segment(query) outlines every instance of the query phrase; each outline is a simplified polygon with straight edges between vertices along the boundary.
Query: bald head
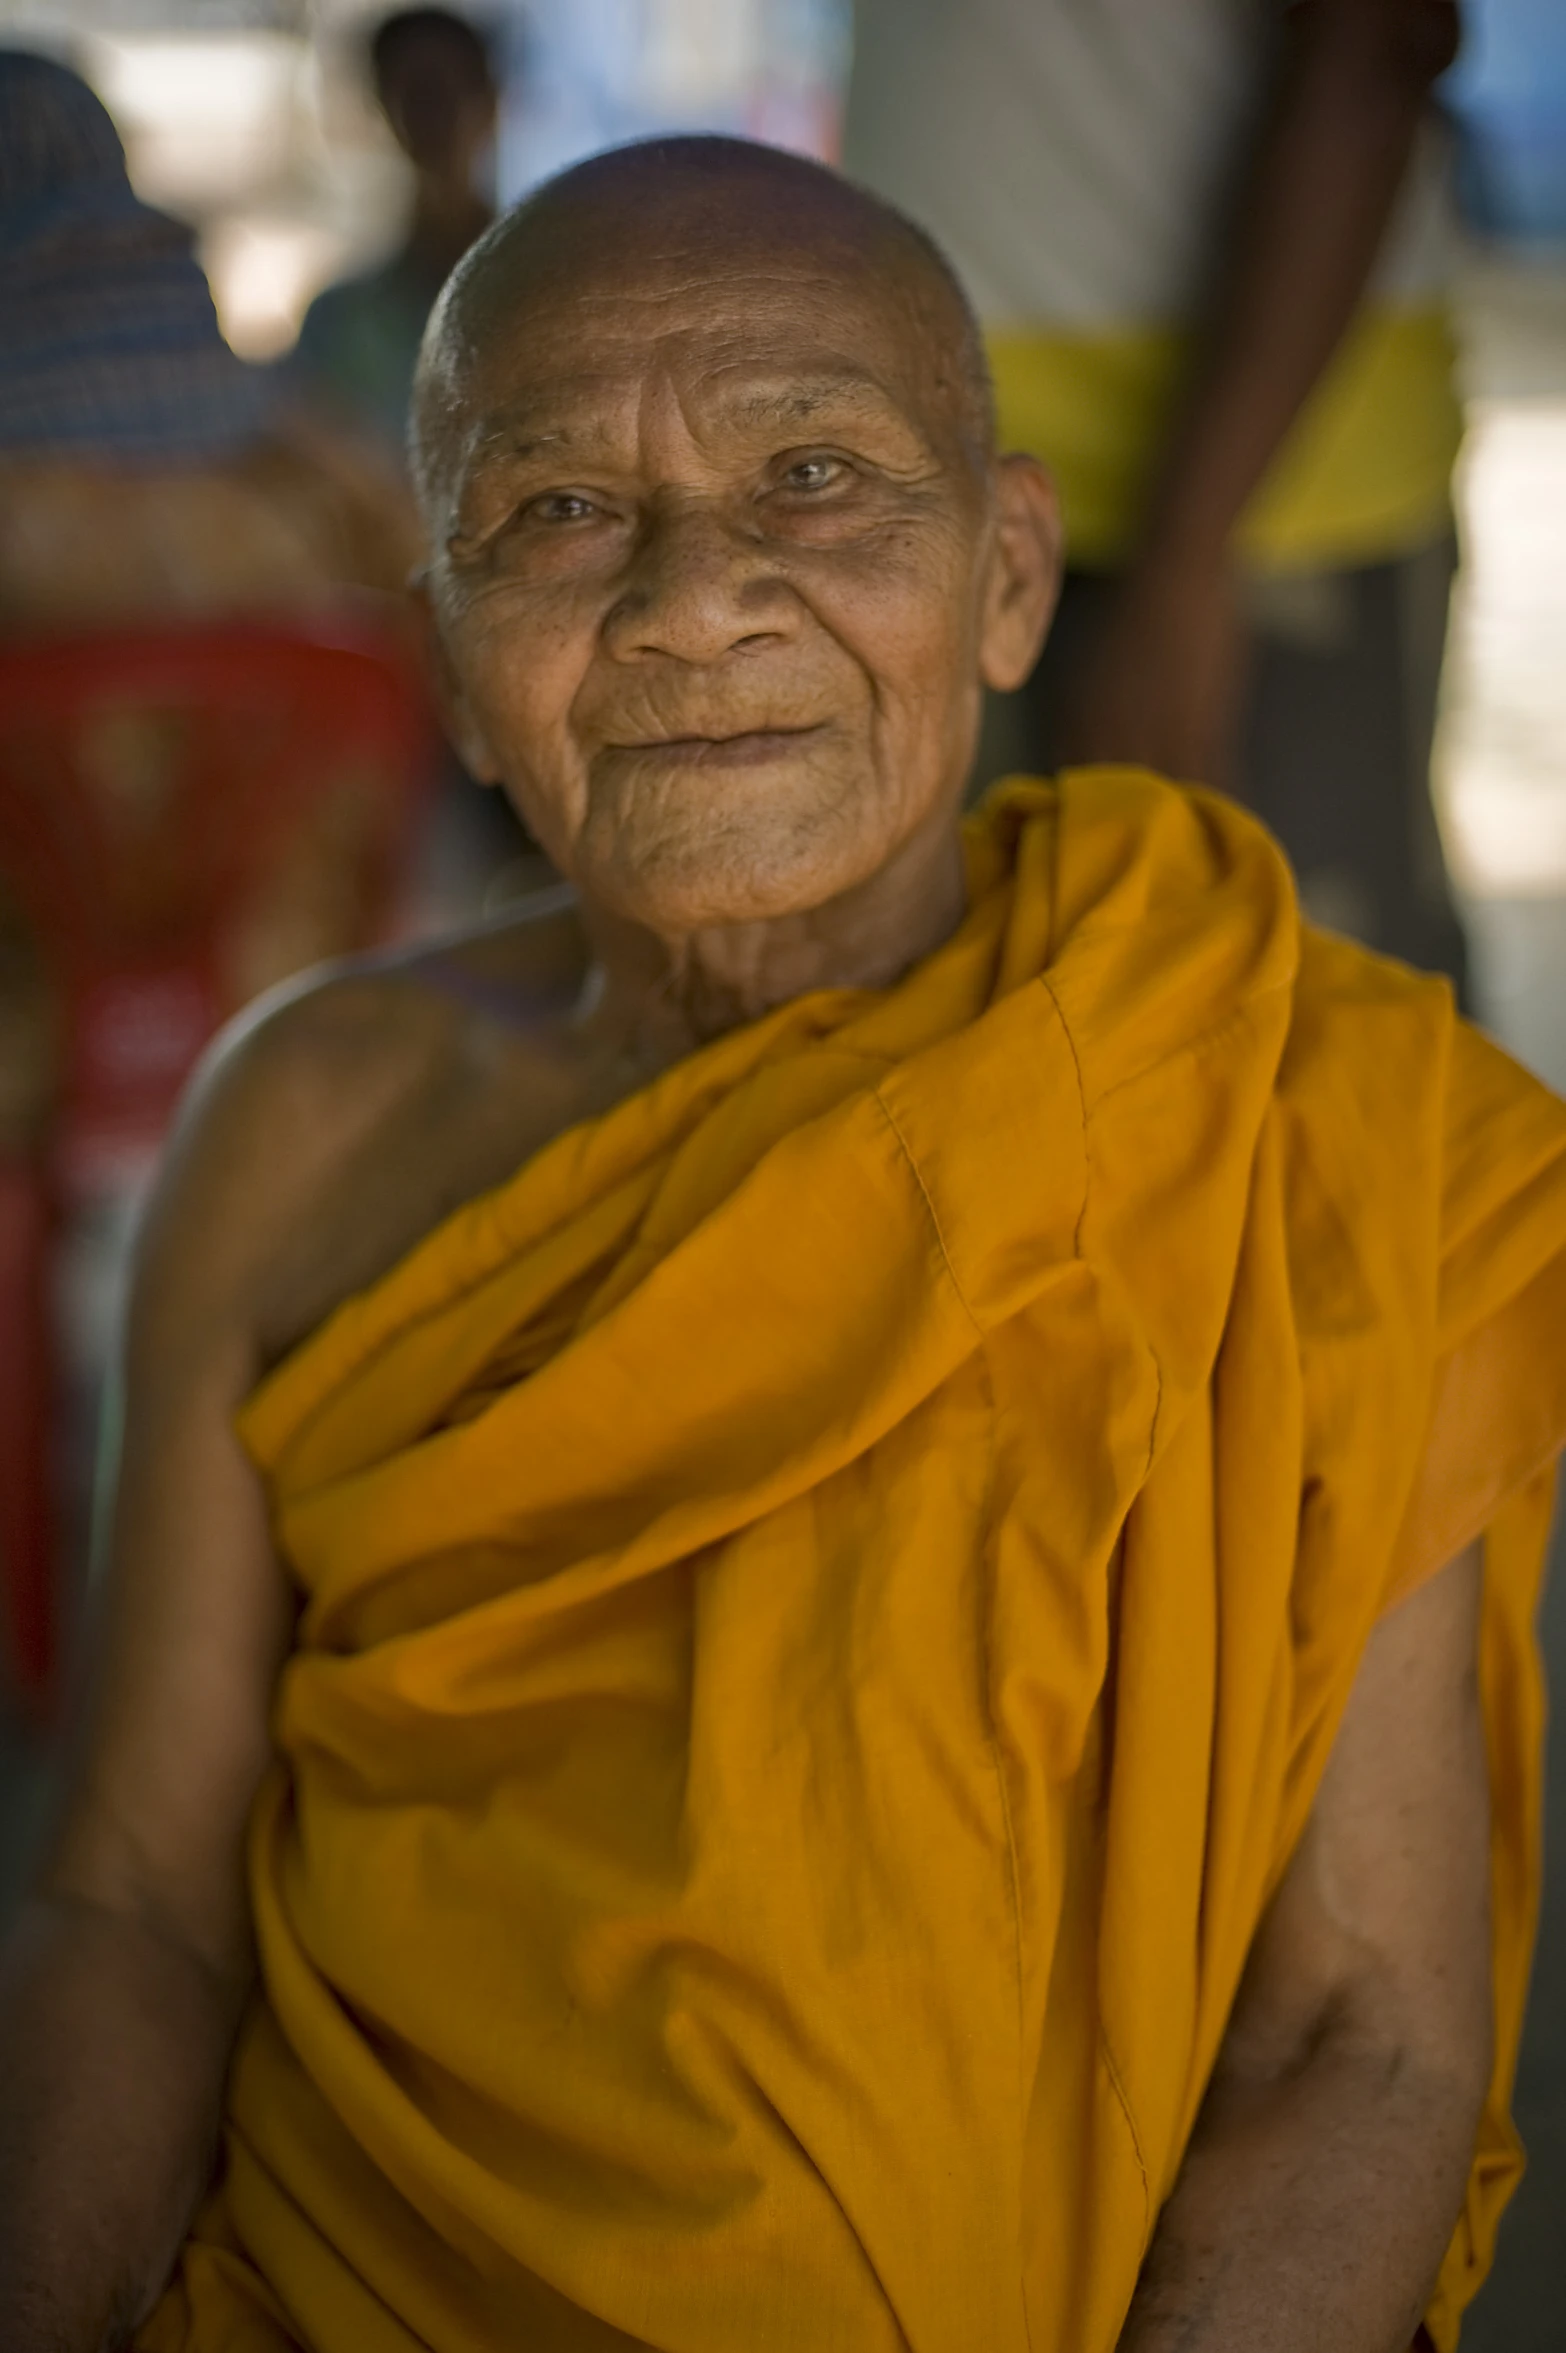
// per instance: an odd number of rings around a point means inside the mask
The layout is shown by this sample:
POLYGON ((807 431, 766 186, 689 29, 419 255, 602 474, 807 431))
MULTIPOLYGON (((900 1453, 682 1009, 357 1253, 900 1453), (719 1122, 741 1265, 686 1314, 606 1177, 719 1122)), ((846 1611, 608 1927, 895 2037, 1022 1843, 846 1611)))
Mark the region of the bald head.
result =
POLYGON ((660 283, 677 299, 683 287, 753 284, 757 273, 806 272, 859 300, 882 341, 899 347, 907 393, 917 403, 932 434, 981 474, 994 452, 993 396, 980 332, 959 280, 931 238, 902 214, 819 164, 769 147, 715 136, 653 140, 596 156, 549 181, 503 218, 471 249, 449 280, 428 326, 414 394, 411 443, 415 478, 428 512, 448 483, 494 346, 524 315, 588 301, 607 305, 660 283))

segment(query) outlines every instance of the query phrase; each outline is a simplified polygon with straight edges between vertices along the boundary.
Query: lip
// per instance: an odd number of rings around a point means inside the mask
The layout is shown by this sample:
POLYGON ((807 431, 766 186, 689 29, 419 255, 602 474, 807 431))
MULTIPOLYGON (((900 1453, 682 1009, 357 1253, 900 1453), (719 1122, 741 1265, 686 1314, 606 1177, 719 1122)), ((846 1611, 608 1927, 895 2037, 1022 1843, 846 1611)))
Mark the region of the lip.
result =
POLYGON ((686 766, 750 766, 789 756, 812 738, 824 732, 823 727, 815 724, 804 727, 749 730, 726 736, 691 735, 629 743, 614 747, 622 755, 663 764, 686 766))

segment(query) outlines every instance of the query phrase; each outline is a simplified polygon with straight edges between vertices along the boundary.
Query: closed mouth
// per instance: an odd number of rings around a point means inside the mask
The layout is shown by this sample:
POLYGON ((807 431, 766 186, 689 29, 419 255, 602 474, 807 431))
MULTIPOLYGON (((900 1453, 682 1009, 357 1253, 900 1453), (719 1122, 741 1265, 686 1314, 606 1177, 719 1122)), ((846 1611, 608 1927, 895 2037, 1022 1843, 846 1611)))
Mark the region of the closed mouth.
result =
POLYGON ((720 764, 760 761, 785 755, 824 730, 818 723, 799 727, 751 729, 722 735, 696 734, 649 739, 615 746, 621 753, 635 756, 720 764))

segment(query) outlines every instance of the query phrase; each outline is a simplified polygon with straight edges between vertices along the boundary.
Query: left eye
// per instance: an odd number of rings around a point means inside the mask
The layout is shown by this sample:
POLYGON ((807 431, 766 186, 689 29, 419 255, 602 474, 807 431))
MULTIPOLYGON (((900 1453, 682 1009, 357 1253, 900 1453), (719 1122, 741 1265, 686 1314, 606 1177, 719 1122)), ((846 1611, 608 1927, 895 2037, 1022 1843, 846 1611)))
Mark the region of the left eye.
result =
POLYGON ((797 461, 788 468, 782 478, 784 486, 790 489, 808 492, 818 491, 831 486, 839 479, 844 470, 841 460, 825 456, 813 456, 797 461))
POLYGON ((565 493, 544 494, 530 502, 528 511, 538 519, 546 523, 570 523, 585 519, 596 511, 591 501, 579 494, 565 493))

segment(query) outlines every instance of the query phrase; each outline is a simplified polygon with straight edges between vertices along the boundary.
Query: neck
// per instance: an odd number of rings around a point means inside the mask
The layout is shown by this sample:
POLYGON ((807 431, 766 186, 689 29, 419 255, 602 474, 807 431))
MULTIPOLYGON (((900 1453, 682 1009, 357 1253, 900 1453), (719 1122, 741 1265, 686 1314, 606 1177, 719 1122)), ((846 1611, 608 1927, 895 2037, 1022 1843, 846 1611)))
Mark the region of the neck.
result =
POLYGON ((940 822, 915 836, 867 881, 802 913, 668 933, 635 923, 583 897, 582 912, 594 960, 582 1003, 581 1024, 605 1051, 651 1076, 714 1037, 759 1018, 781 1003, 821 989, 874 989, 889 986, 951 936, 966 912, 966 891, 960 837, 949 811, 940 822))
POLYGON ((441 282, 494 218, 491 207, 466 184, 420 172, 416 181, 413 210, 404 249, 425 272, 441 282))

